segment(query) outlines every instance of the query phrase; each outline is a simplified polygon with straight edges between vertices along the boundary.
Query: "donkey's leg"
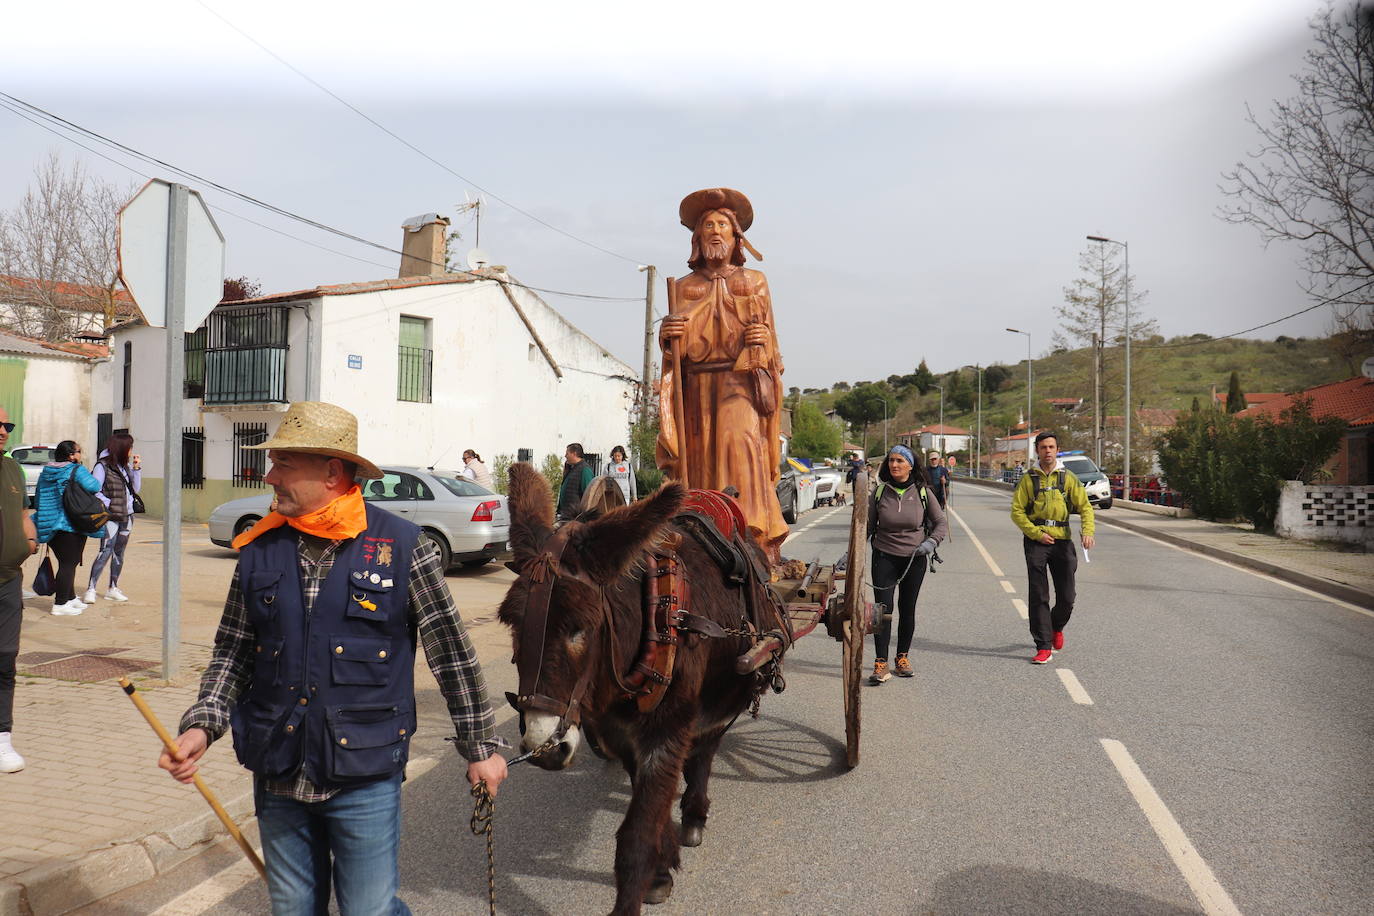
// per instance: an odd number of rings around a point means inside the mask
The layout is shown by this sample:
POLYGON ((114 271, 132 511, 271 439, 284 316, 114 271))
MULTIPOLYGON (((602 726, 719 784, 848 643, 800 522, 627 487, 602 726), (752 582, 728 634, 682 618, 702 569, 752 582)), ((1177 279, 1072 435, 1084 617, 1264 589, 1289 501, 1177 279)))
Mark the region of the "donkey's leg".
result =
MULTIPOLYGON (((637 916, 651 884, 660 887, 659 901, 667 898, 661 887, 662 863, 678 861, 678 846, 676 834, 663 828, 671 820, 671 806, 678 784, 689 739, 686 729, 682 729, 653 744, 638 761, 630 805, 625 819, 618 831, 615 865, 617 896, 612 916, 637 916)), ((666 888, 671 890, 671 875, 666 888)), ((645 746, 651 744, 646 735, 645 746)))
POLYGON ((708 784, 715 756, 727 728, 723 727, 698 737, 684 767, 685 789, 681 802, 681 845, 695 847, 701 844, 710 805, 708 793, 708 784))

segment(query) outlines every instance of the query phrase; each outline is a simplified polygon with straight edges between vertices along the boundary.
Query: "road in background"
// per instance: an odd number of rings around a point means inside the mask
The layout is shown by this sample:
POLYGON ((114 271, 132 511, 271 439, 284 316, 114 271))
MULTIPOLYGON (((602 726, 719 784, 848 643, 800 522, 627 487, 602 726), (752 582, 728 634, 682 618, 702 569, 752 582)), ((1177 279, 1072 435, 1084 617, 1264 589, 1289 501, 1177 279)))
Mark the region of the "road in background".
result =
MULTIPOLYGON (((1374 620, 1310 593, 1115 529, 1100 528, 1091 563, 1079 565, 1079 603, 1062 652, 1047 666, 1029 665, 1033 649, 1022 613, 1026 590, 1019 535, 1008 518, 1006 495, 959 489, 955 540, 922 590, 913 658, 918 675, 864 690, 862 760, 857 770, 844 771, 839 645, 818 630, 788 656, 786 693, 765 697, 759 720, 742 720, 723 743, 712 785, 713 808, 703 847, 685 850, 674 896, 655 914, 978 913, 1364 913, 1374 881, 1374 768, 1369 767, 1374 721, 1367 695, 1374 668, 1374 620)), ((503 914, 603 913, 612 905, 614 833, 628 801, 628 781, 618 766, 587 757, 561 774, 517 767, 496 802, 497 898, 503 914)), ((407 783, 402 864, 403 895, 417 915, 485 912, 485 851, 466 826, 471 808, 461 761, 445 743, 443 702, 433 690, 422 693, 422 726, 413 750, 432 769, 407 783)), ((217 864, 204 856, 173 879, 101 903, 101 914, 148 913, 184 894, 178 913, 260 914, 266 895, 250 876, 203 880, 217 864)), ((808 513, 784 553, 832 562, 845 547, 848 511, 808 513)), ((503 633, 491 623, 473 627, 495 697, 516 684, 503 633)), ((503 711, 502 733, 515 740, 514 724, 503 711)))

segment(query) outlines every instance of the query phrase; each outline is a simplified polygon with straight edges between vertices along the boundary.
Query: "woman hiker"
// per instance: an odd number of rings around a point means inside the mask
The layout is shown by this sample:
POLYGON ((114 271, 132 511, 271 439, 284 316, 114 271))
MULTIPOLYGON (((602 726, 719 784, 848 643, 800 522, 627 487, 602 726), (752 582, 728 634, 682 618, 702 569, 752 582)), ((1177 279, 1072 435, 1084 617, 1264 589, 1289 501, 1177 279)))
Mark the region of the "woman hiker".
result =
POLYGON ((63 503, 63 495, 67 486, 79 486, 98 497, 103 503, 109 500, 100 492, 101 484, 81 463, 82 448, 72 440, 64 440, 56 446, 53 461, 44 466, 35 489, 35 521, 38 542, 49 546, 58 561, 52 614, 56 616, 74 616, 82 613, 87 606, 75 594, 75 577, 88 537, 99 537, 102 532, 98 531, 88 535, 76 531, 67 516, 63 503))
POLYGON ((94 467, 92 476, 101 483, 101 492, 109 501, 110 520, 106 524, 97 556, 93 562, 88 587, 81 601, 88 606, 95 603, 97 584, 107 564, 110 568, 109 587, 104 595, 108 600, 122 602, 129 598, 117 587, 130 534, 134 512, 134 497, 141 489, 141 467, 139 455, 131 454, 134 438, 126 432, 117 432, 110 436, 94 467))
POLYGON ((891 449, 880 471, 869 513, 869 534, 872 544, 872 574, 875 602, 883 606, 885 614, 875 635, 875 665, 869 683, 877 687, 891 678, 889 657, 892 611, 898 618, 897 651, 894 668, 899 676, 912 677, 914 672, 908 656, 915 629, 915 608, 929 558, 948 534, 948 523, 939 503, 929 491, 926 475, 909 448, 898 444, 891 449))

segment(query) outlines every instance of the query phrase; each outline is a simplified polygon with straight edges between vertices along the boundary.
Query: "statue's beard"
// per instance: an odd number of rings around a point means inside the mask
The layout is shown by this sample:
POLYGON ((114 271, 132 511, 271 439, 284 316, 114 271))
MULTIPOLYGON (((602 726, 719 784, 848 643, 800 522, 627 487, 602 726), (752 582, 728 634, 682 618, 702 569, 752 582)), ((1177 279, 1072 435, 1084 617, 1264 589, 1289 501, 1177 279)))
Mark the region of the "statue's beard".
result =
POLYGON ((729 248, 723 240, 719 239, 710 239, 703 242, 703 250, 704 254, 708 260, 716 260, 718 261, 727 259, 729 255, 729 248))

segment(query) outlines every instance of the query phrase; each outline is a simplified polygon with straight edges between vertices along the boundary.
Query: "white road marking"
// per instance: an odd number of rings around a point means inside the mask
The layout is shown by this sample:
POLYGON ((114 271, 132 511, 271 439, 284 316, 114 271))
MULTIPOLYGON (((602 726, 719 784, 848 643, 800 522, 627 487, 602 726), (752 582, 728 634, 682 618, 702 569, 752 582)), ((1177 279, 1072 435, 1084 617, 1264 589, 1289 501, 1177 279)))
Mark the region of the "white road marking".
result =
POLYGON ((1003 578, 1004 574, 984 546, 958 513, 951 508, 948 514, 954 518, 964 530, 994 575, 999 578, 1003 578))
POLYGON ((1240 912, 1188 838, 1123 744, 1117 740, 1103 738, 1101 743, 1135 799, 1163 844, 1167 853, 1181 873, 1206 914, 1210 916, 1240 916, 1240 912))
POLYGON ((1020 616, 1024 620, 1028 620, 1028 607, 1022 599, 1018 598, 1012 598, 1012 604, 1020 616))
POLYGON ((1057 668, 1056 672, 1074 702, 1080 705, 1094 705, 1093 701, 1074 674, 1071 669, 1057 668))
MULTIPOLYGON (((259 879, 258 873, 251 863, 243 859, 213 875, 157 909, 149 916, 198 916, 211 911, 229 897, 259 879)), ((406 771, 407 781, 405 785, 434 768, 439 762, 438 757, 415 757, 408 761, 406 771)))
POLYGON ((1203 558, 1212 562, 1265 580, 1368 617, 1374 618, 1374 612, 1345 601, 1325 595, 1307 588, 1247 567, 1241 566, 1212 556, 1187 549, 1140 532, 1111 525, 1112 530, 1126 533, 1192 556, 1203 558))
POLYGON ((809 530, 816 525, 825 520, 835 513, 843 509, 852 507, 846 506, 841 507, 833 507, 823 515, 810 521, 803 526, 792 531, 784 541, 782 545, 785 545, 797 536, 809 530))
POLYGON ((1000 583, 1004 591, 1009 594, 1015 594, 1015 588, 1008 580, 1002 579, 1000 583))

